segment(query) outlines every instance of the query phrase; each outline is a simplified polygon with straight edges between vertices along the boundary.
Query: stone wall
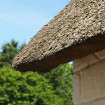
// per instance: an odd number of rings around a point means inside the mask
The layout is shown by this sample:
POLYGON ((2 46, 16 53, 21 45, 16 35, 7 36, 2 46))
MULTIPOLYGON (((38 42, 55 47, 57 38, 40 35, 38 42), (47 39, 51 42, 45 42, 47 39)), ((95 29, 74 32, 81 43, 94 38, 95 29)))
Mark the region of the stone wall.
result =
POLYGON ((73 97, 74 105, 105 105, 105 50, 102 50, 102 51, 94 53, 95 54, 92 54, 80 59, 76 59, 74 62, 74 71, 73 80, 74 92, 73 97))

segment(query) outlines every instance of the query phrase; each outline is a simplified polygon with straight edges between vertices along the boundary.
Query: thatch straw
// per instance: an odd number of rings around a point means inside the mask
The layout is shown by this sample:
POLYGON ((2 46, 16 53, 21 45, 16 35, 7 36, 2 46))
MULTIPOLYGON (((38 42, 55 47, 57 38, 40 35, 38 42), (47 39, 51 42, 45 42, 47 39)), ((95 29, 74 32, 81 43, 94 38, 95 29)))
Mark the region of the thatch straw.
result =
POLYGON ((18 69, 25 70, 34 70, 34 69, 45 72, 52 68, 57 66, 59 64, 64 63, 89 54, 102 49, 105 47, 105 0, 72 0, 63 10, 46 25, 37 33, 29 43, 15 58, 13 62, 13 66, 18 69))

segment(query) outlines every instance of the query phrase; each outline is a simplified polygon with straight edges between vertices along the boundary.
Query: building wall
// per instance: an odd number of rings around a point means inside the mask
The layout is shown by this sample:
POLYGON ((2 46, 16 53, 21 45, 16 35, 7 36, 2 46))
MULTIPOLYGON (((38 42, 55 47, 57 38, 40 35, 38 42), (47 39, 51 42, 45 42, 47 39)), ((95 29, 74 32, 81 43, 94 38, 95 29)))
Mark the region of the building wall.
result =
POLYGON ((104 50, 97 52, 93 54, 92 54, 80 59, 76 59, 74 62, 74 69, 73 82, 74 92, 73 97, 74 105, 105 105, 105 50, 104 50))

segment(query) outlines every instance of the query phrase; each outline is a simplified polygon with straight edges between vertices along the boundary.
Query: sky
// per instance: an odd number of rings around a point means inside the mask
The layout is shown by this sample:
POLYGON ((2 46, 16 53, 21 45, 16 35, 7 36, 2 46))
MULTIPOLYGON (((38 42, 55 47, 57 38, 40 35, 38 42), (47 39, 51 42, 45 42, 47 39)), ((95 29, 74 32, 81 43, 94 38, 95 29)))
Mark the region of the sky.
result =
POLYGON ((31 38, 40 30, 43 25, 48 24, 46 23, 56 15, 58 14, 60 10, 61 10, 66 6, 64 5, 68 4, 69 0, 0 0, 0 49, 2 45, 3 44, 7 42, 8 42, 13 39, 19 42, 20 44, 28 42, 30 39, 31 38))

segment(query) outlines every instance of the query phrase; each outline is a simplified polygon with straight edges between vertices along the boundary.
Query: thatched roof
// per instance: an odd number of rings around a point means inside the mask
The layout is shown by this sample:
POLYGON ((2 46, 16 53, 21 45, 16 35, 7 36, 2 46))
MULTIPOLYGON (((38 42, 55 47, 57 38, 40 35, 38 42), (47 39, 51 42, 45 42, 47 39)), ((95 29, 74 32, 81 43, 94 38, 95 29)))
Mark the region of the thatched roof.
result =
POLYGON ((55 17, 37 33, 29 43, 15 58, 13 62, 13 66, 18 69, 25 70, 34 70, 34 69, 45 72, 52 68, 57 66, 59 64, 64 63, 89 54, 102 49, 105 47, 105 0, 71 0, 71 2, 55 17))

